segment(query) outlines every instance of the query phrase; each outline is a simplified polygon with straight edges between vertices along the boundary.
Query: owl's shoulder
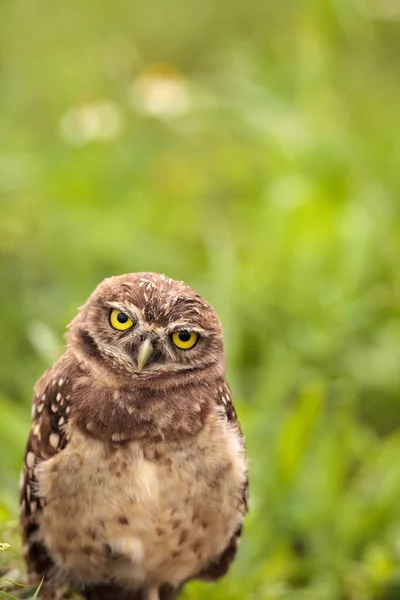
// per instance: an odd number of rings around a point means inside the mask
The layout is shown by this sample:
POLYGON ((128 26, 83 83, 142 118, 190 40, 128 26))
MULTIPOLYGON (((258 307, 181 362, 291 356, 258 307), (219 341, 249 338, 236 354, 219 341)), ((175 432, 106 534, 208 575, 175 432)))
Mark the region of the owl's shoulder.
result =
POLYGON ((33 452, 37 460, 46 460, 65 447, 66 441, 66 431, 71 409, 74 383, 78 370, 75 358, 67 352, 40 377, 34 387, 34 393, 32 403, 32 421, 30 433, 28 440, 26 459, 29 452, 33 452))
POLYGON ((217 405, 222 408, 229 422, 238 423, 237 415, 235 409, 232 398, 231 390, 229 385, 225 379, 219 381, 217 386, 216 401, 217 405))

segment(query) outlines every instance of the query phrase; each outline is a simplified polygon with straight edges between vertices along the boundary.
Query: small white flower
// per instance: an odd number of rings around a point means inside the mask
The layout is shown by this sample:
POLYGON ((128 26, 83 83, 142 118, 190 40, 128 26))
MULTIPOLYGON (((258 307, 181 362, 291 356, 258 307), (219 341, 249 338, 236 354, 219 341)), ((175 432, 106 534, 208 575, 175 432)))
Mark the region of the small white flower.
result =
POLYGON ((180 116, 188 111, 190 103, 189 91, 187 85, 182 77, 177 73, 171 69, 158 72, 146 71, 139 76, 130 87, 129 95, 132 106, 136 109, 153 116, 166 119, 180 116))
POLYGON ((83 145, 89 142, 97 140, 102 141, 108 141, 115 137, 121 129, 122 124, 122 120, 120 108, 114 103, 107 100, 99 102, 75 107, 69 110, 61 116, 60 125, 60 135, 64 140, 73 145, 83 145))

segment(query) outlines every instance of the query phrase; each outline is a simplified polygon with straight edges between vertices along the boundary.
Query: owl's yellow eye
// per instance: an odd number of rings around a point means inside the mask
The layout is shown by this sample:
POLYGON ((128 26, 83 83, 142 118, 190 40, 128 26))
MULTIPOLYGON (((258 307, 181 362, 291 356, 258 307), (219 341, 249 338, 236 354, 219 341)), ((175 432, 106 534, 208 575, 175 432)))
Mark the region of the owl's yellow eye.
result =
POLYGON ((189 349, 193 347, 196 343, 198 339, 198 333, 191 331, 185 330, 181 330, 174 333, 173 332, 172 339, 176 346, 181 349, 189 349))
POLYGON ((110 323, 113 328, 118 330, 123 331, 127 330, 133 326, 133 320, 124 313, 117 309, 113 309, 110 314, 110 323))

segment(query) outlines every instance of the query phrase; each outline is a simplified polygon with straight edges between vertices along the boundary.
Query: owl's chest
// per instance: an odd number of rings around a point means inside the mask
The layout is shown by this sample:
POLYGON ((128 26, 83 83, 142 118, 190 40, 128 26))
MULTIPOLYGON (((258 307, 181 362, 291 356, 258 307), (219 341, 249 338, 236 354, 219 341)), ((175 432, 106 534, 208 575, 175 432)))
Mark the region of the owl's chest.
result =
POLYGON ((240 442, 235 432, 228 428, 217 432, 221 424, 216 419, 193 443, 173 450, 157 452, 157 459, 148 457, 141 447, 135 443, 110 453, 101 442, 90 441, 78 434, 63 452, 41 465, 38 475, 40 492, 47 501, 41 518, 40 534, 63 570, 78 581, 103 581, 105 576, 124 582, 134 581, 171 582, 179 583, 199 571, 223 551, 242 518, 237 507, 245 476, 245 463, 240 442))

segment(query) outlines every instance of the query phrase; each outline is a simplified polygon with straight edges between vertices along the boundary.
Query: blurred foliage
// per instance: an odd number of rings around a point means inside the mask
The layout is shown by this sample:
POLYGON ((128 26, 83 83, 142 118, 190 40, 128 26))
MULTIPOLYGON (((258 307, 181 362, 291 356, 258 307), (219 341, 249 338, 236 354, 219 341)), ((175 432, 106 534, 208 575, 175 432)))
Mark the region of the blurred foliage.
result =
MULTIPOLYGON (((37 600, 43 581, 36 587, 36 589, 31 586, 17 583, 7 577, 0 577, 0 599, 13 600, 19 600, 22 598, 26 598, 30 600, 37 600), (13 590, 19 595, 15 597, 13 593, 9 593, 13 590)), ((9 548, 9 544, 0 542, 0 571, 3 563, 1 553, 9 548)), ((16 575, 18 572, 14 572, 16 575)))
POLYGON ((239 557, 229 576, 215 585, 192 583, 183 596, 187 600, 394 600, 400 598, 400 203, 400 150, 399 3, 395 0, 268 1, 172 2, 155 1, 126 4, 123 0, 57 3, 42 0, 3 0, 0 6, 0 318, 0 539, 11 543, 10 566, 21 568, 15 528, 8 523, 17 517, 18 473, 29 424, 31 389, 38 376, 61 353, 64 327, 98 282, 108 275, 150 269, 187 281, 216 306, 225 327, 229 377, 246 436, 251 463, 251 508, 239 557))

